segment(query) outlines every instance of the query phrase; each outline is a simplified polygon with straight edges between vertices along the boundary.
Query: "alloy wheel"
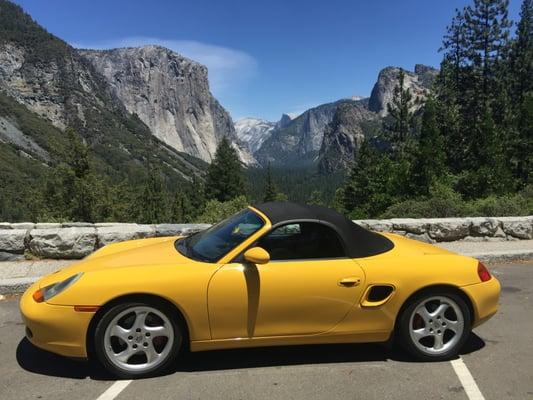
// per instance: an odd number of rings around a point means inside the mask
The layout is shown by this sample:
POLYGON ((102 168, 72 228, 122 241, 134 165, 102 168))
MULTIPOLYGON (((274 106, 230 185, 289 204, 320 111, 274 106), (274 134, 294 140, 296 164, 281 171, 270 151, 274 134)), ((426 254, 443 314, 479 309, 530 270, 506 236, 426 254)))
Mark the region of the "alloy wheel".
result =
POLYGON ((416 348, 425 354, 433 356, 442 354, 447 352, 459 343, 463 334, 465 328, 464 317, 460 307, 455 301, 448 297, 444 296, 435 296, 423 299, 416 306, 411 314, 409 322, 409 331, 410 337, 416 348))
POLYGON ((164 362, 171 353, 174 341, 174 329, 168 317, 156 308, 142 305, 130 307, 117 314, 110 322, 105 329, 104 338, 105 353, 108 359, 115 367, 128 372, 141 372, 151 370, 164 362))

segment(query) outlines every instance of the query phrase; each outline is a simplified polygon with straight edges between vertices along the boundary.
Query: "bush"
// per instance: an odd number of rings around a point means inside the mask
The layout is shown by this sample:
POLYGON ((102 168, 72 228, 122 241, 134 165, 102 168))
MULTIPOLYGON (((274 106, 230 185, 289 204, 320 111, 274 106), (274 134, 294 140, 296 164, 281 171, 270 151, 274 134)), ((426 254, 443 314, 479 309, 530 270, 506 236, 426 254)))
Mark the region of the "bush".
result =
POLYGON ((433 218, 479 216, 508 216, 533 215, 533 187, 529 186, 519 193, 511 195, 507 195, 497 196, 493 195, 485 198, 468 201, 463 200, 461 195, 441 183, 432 187, 430 197, 424 198, 407 200, 390 206, 381 216, 381 218, 398 218, 402 217, 415 218, 433 218))
POLYGON ((468 205, 470 215, 475 216, 506 216, 529 215, 533 215, 533 187, 530 186, 523 191, 517 194, 500 196, 490 196, 486 198, 471 201, 468 205))
POLYGON ((430 187, 430 196, 426 198, 415 199, 411 199, 397 203, 389 207, 381 216, 383 218, 395 218, 399 217, 418 218, 430 218, 428 217, 440 218, 462 216, 466 214, 466 205, 461 196, 461 195, 448 186, 442 183, 436 183, 430 187))

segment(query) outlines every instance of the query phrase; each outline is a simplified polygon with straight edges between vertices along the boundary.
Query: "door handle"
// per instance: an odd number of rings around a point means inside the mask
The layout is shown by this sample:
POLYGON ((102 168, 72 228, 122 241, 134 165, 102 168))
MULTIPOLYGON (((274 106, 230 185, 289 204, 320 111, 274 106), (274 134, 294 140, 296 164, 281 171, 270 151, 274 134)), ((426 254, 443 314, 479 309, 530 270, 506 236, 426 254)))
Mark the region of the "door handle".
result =
POLYGON ((347 277, 342 279, 337 283, 341 286, 345 286, 347 287, 360 285, 361 279, 357 277, 347 277))

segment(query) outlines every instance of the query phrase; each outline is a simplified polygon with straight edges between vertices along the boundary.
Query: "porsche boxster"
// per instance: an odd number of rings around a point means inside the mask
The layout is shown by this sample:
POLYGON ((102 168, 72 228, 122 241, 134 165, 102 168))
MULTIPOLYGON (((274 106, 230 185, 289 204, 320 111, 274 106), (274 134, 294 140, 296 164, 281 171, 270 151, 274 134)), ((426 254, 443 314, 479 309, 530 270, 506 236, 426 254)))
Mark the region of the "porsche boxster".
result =
POLYGON ((500 288, 499 282, 480 261, 397 235, 372 232, 329 209, 286 202, 272 202, 249 207, 206 230, 187 237, 166 237, 128 241, 105 246, 79 262, 43 278, 28 289, 21 299, 20 308, 29 341, 41 348, 64 356, 95 359, 115 376, 133 378, 158 374, 176 362, 182 352, 261 346, 327 343, 396 342, 415 358, 425 360, 444 360, 457 356, 472 330, 497 312, 500 288))

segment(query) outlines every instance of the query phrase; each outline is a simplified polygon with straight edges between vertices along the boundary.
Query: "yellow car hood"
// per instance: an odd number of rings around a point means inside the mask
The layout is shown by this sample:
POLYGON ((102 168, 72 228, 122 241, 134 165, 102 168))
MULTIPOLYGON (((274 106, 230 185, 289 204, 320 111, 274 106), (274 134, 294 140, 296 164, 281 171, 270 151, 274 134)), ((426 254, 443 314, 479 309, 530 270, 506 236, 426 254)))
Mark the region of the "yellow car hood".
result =
POLYGON ((174 243, 180 237, 165 237, 161 238, 152 238, 127 241, 108 245, 98 250, 79 262, 65 268, 42 278, 39 283, 41 287, 58 282, 80 272, 89 272, 99 270, 106 270, 139 266, 171 264, 178 265, 193 263, 194 261, 180 254, 175 248, 174 243))

